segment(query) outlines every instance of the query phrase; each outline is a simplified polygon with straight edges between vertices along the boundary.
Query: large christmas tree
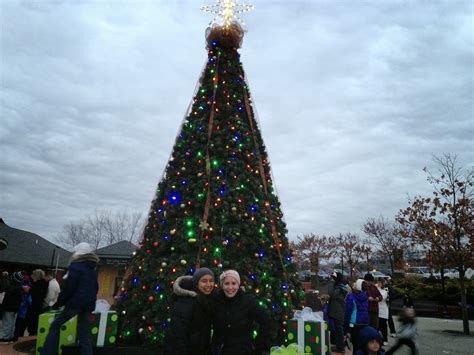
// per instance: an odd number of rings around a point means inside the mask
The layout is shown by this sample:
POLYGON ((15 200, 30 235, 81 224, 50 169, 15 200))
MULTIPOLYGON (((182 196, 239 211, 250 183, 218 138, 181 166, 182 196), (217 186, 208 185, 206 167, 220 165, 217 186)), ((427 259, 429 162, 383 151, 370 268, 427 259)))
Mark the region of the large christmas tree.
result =
POLYGON ((285 332, 285 320, 290 317, 302 297, 288 244, 287 233, 279 201, 274 189, 268 157, 254 112, 250 94, 238 51, 244 34, 239 24, 228 22, 224 25, 215 25, 206 32, 208 55, 207 64, 202 74, 189 111, 182 125, 164 174, 152 202, 143 238, 129 266, 130 275, 121 294, 121 338, 125 341, 139 340, 149 345, 161 342, 168 324, 173 281, 179 276, 193 273, 198 266, 210 267, 217 275, 227 268, 237 269, 247 292, 255 294, 262 307, 267 308, 279 327, 278 337, 281 342, 285 332))

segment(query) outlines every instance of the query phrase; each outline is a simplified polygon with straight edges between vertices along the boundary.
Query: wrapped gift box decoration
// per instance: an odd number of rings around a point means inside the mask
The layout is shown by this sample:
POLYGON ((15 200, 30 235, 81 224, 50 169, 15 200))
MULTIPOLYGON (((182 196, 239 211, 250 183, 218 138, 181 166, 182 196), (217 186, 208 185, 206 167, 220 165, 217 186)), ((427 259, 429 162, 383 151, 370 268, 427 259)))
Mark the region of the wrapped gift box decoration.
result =
MULTIPOLYGON (((40 314, 38 324, 38 329, 36 345, 36 355, 39 355, 42 348, 46 339, 51 324, 60 311, 53 311, 40 314)), ((58 354, 62 354, 62 348, 63 346, 75 343, 76 339, 77 325, 77 315, 64 323, 61 327, 59 339, 59 345, 58 354)))
POLYGON ((109 311, 100 313, 95 311, 89 318, 91 325, 92 342, 98 346, 107 346, 115 344, 116 340, 117 329, 118 323, 118 317, 116 311, 109 311))
MULTIPOLYGON (((115 344, 117 331, 118 317, 115 311, 102 312, 93 312, 89 318, 92 343, 98 346, 106 346, 115 344)), ((36 355, 39 355, 47 336, 51 324, 60 311, 55 311, 41 314, 39 318, 38 333, 36 345, 36 355)), ((59 341, 59 346, 58 353, 61 354, 63 346, 75 343, 77 335, 77 316, 75 316, 61 326, 59 341)))
POLYGON ((276 346, 271 348, 270 355, 313 355, 310 353, 308 353, 300 351, 298 346, 296 343, 292 343, 285 347, 284 345, 280 346, 276 346))
POLYGON ((297 343, 300 352, 309 353, 317 355, 329 355, 329 336, 327 323, 322 319, 315 316, 310 308, 307 308, 298 314, 294 314, 296 318, 288 321, 288 329, 287 339, 288 343, 297 343))

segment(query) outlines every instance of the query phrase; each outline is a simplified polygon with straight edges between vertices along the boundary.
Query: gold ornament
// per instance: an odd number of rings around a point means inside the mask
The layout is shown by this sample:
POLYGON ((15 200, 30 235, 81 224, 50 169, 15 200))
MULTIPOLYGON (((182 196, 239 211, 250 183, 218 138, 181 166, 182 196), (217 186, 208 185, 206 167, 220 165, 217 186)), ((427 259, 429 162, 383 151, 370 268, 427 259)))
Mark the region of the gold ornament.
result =
POLYGON ((207 230, 209 226, 209 224, 207 222, 203 220, 199 225, 199 228, 203 230, 207 230))

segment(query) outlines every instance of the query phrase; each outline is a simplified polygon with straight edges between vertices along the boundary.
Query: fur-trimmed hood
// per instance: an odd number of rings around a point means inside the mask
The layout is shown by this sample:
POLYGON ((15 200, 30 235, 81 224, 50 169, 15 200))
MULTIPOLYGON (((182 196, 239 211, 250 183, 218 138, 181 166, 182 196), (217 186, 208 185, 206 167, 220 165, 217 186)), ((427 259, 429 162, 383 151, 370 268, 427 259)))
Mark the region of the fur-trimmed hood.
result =
POLYGON ((179 276, 175 281, 173 285, 173 291, 174 295, 182 297, 184 296, 191 297, 197 297, 197 293, 194 289, 192 278, 192 276, 179 276))
POLYGON ((70 264, 74 262, 82 262, 91 261, 97 263, 99 263, 99 258, 96 254, 92 253, 88 254, 86 254, 80 255, 74 254, 72 255, 70 260, 70 264))

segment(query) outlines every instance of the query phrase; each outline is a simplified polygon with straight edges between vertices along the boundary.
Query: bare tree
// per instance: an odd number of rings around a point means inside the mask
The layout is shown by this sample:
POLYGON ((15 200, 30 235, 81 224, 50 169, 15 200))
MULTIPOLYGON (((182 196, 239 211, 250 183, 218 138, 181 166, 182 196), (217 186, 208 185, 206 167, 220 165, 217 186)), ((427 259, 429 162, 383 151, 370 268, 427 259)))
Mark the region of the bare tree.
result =
POLYGON ((319 284, 319 264, 321 259, 326 259, 331 257, 335 251, 334 248, 336 241, 334 237, 318 236, 312 233, 301 237, 297 236, 296 250, 301 256, 309 261, 311 274, 311 288, 316 289, 319 284))
POLYGON ((142 215, 138 213, 129 214, 125 212, 111 213, 113 212, 102 210, 97 210, 91 215, 87 216, 83 219, 76 222, 70 222, 64 226, 62 232, 56 239, 58 243, 69 249, 71 249, 80 242, 88 242, 96 249, 105 246, 113 244, 120 241, 126 240, 132 242, 138 242, 139 235, 142 224, 142 215))
POLYGON ((469 324, 468 319, 466 290, 464 277, 466 269, 473 259, 474 223, 474 204, 473 200, 474 168, 463 173, 456 163, 456 156, 445 154, 441 157, 432 157, 438 168, 436 175, 426 168, 424 170, 428 176, 427 180, 434 188, 433 197, 423 197, 419 196, 408 202, 410 206, 398 213, 397 220, 405 228, 401 230, 403 236, 409 239, 413 242, 427 247, 435 253, 444 258, 448 263, 456 265, 459 275, 464 333, 469 335, 469 324))
POLYGON ((346 233, 344 234, 339 234, 337 239, 338 245, 337 247, 341 253, 341 255, 344 255, 347 263, 349 267, 349 275, 352 280, 354 269, 362 261, 365 254, 365 249, 358 236, 358 235, 350 233, 346 233))
POLYGON ((368 218, 365 224, 363 225, 362 230, 368 237, 375 240, 389 260, 392 274, 393 276, 395 269, 395 258, 406 245, 406 239, 401 238, 395 225, 396 224, 390 222, 382 216, 378 218, 368 218))

